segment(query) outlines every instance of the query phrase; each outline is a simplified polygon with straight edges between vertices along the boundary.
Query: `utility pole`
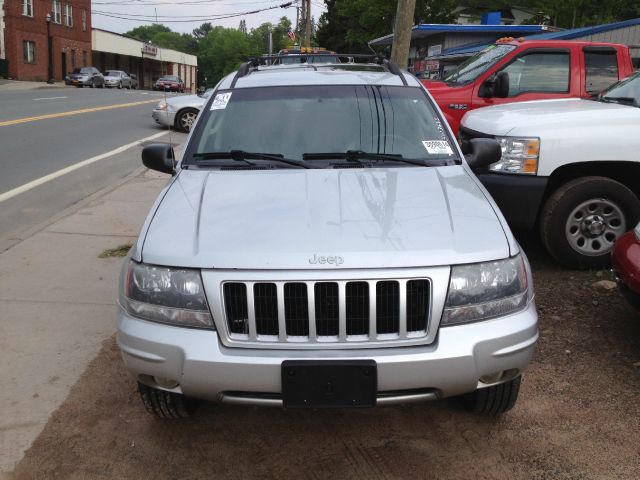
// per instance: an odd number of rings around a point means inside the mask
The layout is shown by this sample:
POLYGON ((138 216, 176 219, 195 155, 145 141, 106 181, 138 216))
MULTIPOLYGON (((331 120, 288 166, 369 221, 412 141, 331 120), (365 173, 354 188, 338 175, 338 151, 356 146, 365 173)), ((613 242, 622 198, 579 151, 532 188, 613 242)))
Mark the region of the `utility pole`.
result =
POLYGON ((306 4, 305 33, 305 37, 304 35, 305 41, 304 46, 310 47, 311 39, 312 26, 311 19, 311 0, 303 0, 306 4))
POLYGON ((394 32, 391 57, 391 61, 395 62, 401 69, 406 69, 408 64, 408 59, 415 8, 415 4, 416 0, 398 0, 397 10, 394 28, 394 32))

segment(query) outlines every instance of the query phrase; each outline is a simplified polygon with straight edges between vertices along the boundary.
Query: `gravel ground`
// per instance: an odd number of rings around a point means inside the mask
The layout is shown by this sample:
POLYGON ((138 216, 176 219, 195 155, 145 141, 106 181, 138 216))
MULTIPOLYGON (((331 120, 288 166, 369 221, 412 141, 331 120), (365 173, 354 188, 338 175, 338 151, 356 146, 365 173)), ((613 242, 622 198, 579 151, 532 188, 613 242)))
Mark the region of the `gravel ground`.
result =
POLYGON ((193 419, 165 422, 153 419, 143 410, 133 382, 124 369, 113 339, 109 340, 15 470, 14 479, 146 478, 167 479, 231 478, 364 479, 421 478, 448 479, 631 479, 640 477, 640 315, 628 307, 615 289, 607 290, 592 284, 610 278, 609 272, 580 272, 564 270, 552 263, 535 242, 525 247, 533 263, 541 334, 535 361, 525 374, 518 403, 512 412, 497 418, 475 416, 463 411, 454 399, 426 404, 363 410, 295 411, 206 404, 193 419))

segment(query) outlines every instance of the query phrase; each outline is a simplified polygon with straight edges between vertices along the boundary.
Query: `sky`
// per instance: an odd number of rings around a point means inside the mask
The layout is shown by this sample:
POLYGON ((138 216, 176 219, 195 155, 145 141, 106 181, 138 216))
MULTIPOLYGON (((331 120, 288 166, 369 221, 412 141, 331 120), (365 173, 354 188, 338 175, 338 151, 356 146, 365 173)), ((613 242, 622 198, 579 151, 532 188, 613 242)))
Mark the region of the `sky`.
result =
MULTIPOLYGON (((223 19, 208 19, 209 16, 228 15, 263 9, 289 2, 289 0, 137 0, 92 0, 92 26, 98 28, 119 33, 123 33, 141 25, 150 25, 151 21, 133 21, 97 14, 102 12, 121 17, 138 18, 154 18, 157 12, 158 23, 164 24, 176 32, 189 33, 204 22, 209 21, 215 26, 219 25, 225 27, 238 28, 241 19, 245 20, 249 30, 266 22, 277 23, 282 16, 287 16, 292 22, 294 29, 296 20, 296 8, 277 8, 248 15, 244 15, 223 19), (189 18, 196 20, 192 22, 171 22, 171 20, 180 20, 189 18)), ((311 10, 316 22, 326 8, 322 0, 312 0, 311 10)), ((293 1, 294 5, 299 2, 293 1)))

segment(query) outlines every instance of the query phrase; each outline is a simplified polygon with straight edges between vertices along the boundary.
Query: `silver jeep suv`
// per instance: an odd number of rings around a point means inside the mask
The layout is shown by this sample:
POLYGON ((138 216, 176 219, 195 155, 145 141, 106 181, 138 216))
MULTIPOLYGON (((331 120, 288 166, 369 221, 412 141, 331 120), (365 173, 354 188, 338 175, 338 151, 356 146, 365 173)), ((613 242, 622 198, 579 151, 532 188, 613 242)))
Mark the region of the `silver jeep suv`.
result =
POLYGON ((176 162, 171 145, 153 144, 142 150, 145 166, 173 175, 156 201, 124 265, 121 280, 118 319, 118 342, 127 369, 134 375, 147 411, 161 417, 181 417, 192 413, 197 399, 291 408, 362 407, 429 400, 460 395, 470 410, 497 414, 509 410, 516 402, 522 373, 532 357, 539 333, 529 263, 490 196, 471 171, 499 160, 501 147, 491 139, 473 139, 461 151, 437 106, 421 83, 389 62, 374 57, 365 62, 263 66, 249 62, 219 83, 194 125, 182 156, 176 162))

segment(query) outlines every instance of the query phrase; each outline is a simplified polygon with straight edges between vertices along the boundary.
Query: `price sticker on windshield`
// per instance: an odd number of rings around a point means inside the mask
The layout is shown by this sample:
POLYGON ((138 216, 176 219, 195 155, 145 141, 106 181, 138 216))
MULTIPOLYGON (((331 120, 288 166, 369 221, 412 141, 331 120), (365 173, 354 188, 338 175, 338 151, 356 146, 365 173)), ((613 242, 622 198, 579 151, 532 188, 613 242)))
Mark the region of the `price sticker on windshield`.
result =
POLYGON ((212 103, 210 110, 213 111, 213 110, 226 109, 228 103, 231 97, 232 92, 228 92, 226 93, 220 93, 216 95, 212 103))
POLYGON ((437 154, 441 155, 445 154, 448 155, 452 155, 453 153, 448 141, 436 140, 431 140, 427 141, 422 141, 425 148, 429 154, 437 154))

